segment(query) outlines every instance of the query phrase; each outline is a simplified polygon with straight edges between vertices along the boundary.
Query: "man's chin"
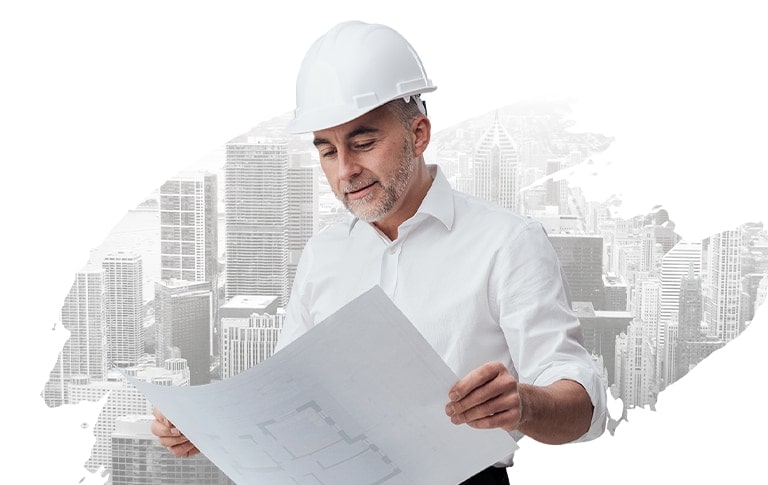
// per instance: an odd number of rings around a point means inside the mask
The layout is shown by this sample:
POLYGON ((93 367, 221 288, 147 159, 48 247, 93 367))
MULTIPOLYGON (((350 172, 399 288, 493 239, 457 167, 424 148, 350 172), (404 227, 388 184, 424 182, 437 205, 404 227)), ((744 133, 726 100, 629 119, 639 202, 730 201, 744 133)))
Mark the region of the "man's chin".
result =
POLYGON ((363 207, 354 207, 349 204, 346 204, 346 207, 349 212, 356 217, 361 220, 369 223, 373 223, 379 221, 387 215, 388 211, 375 210, 372 208, 368 208, 369 210, 363 207))

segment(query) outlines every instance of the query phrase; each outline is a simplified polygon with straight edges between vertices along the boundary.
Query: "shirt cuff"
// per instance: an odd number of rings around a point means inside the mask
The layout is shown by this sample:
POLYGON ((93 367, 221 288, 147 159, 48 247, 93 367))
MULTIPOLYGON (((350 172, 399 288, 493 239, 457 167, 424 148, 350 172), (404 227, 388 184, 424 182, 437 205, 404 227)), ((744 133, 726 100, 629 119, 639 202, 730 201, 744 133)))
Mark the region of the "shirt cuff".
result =
POLYGON ((537 377, 533 384, 539 386, 546 386, 563 379, 572 380, 580 384, 587 392, 594 408, 590 427, 588 431, 573 442, 589 441, 597 438, 604 433, 607 417, 607 396, 604 384, 595 370, 572 364, 566 364, 548 368, 537 377))

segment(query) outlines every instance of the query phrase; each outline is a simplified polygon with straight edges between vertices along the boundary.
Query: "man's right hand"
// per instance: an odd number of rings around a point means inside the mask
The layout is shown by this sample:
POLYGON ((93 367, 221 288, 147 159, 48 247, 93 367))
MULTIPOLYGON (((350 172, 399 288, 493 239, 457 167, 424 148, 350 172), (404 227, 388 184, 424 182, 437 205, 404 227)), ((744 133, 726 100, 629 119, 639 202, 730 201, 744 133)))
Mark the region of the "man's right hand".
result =
POLYGON ((151 426, 152 433, 158 437, 161 445, 167 448, 170 453, 177 457, 190 457, 201 452, 156 408, 153 408, 153 414, 155 418, 151 426))

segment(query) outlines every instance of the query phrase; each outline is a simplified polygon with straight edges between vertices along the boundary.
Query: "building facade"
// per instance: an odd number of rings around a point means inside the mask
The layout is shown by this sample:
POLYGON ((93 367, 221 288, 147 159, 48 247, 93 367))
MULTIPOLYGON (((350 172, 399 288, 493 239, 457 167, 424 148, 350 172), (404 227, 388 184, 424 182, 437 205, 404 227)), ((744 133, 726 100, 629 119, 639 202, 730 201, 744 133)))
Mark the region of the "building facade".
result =
POLYGON ((210 366, 212 354, 210 332, 210 325, 213 309, 213 296, 208 282, 193 282, 181 280, 165 280, 155 284, 156 351, 155 355, 157 366, 171 358, 185 358, 189 366, 191 385, 207 384, 211 381, 210 366))
POLYGON ((226 214, 226 300, 235 295, 279 295, 282 306, 287 302, 288 276, 288 259, 286 230, 288 199, 287 195, 288 171, 287 143, 256 137, 245 137, 226 144, 225 210, 226 214))
POLYGON ((108 367, 128 367, 135 366, 144 354, 144 332, 143 277, 142 260, 141 255, 133 251, 118 251, 106 255, 102 261, 104 273, 107 350, 107 361, 108 367))

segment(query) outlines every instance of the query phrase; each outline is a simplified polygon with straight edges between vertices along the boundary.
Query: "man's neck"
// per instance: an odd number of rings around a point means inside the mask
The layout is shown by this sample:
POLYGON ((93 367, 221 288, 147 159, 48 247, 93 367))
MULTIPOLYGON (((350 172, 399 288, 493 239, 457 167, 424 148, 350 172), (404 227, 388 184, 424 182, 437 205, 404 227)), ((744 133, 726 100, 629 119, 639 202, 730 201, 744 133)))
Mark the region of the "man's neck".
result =
POLYGON ((378 221, 372 224, 392 241, 396 240, 398 236, 398 229, 401 224, 412 217, 418 210, 427 194, 433 182, 433 177, 423 160, 417 164, 411 180, 413 185, 407 190, 408 196, 403 199, 403 205, 395 209, 392 213, 378 221))

